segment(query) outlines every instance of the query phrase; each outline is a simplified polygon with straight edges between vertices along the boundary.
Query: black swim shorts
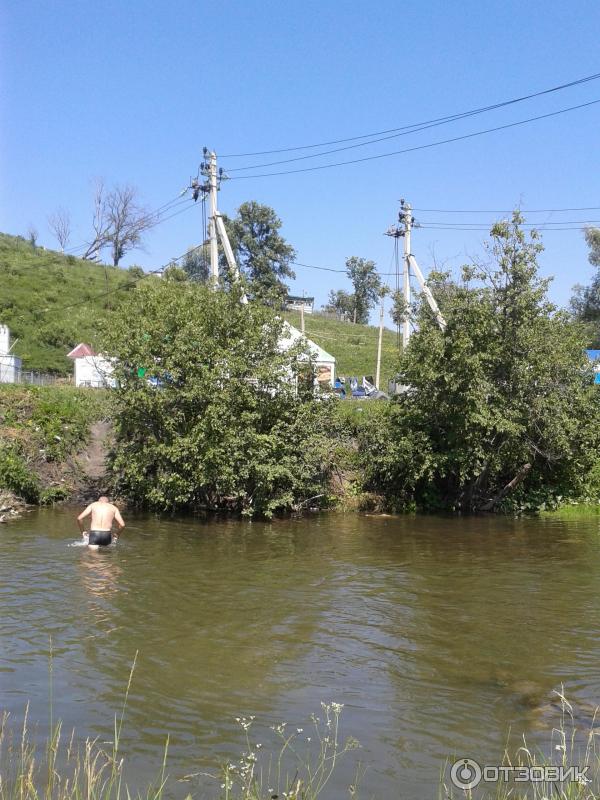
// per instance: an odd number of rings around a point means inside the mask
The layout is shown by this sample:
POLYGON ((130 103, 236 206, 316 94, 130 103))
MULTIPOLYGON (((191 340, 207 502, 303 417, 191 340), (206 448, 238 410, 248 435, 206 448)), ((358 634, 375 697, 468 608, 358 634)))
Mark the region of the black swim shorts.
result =
POLYGON ((91 545, 107 546, 111 544, 112 538, 110 531, 96 531, 90 530, 89 533, 88 544, 91 545))

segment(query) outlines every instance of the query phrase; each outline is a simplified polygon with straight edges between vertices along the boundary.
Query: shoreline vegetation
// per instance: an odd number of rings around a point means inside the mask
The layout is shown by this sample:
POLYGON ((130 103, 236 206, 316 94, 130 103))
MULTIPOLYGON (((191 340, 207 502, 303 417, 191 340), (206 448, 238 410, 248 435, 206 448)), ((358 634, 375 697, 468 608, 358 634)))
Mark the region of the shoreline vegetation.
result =
POLYGON ((102 391, 59 387, 0 387, 0 488, 30 504, 46 504, 88 496, 100 488, 138 508, 160 513, 227 514, 266 519, 309 511, 337 508, 350 511, 536 514, 560 509, 572 516, 600 497, 600 392, 585 350, 590 330, 548 301, 549 280, 539 277, 538 256, 543 249, 536 231, 525 233, 518 211, 511 220, 495 224, 491 231, 486 264, 466 265, 459 280, 440 272, 428 277, 446 323, 442 330, 426 304, 416 302, 412 312, 416 327, 405 352, 398 355, 397 376, 405 391, 390 401, 365 402, 341 401, 315 393, 313 365, 304 341, 285 347, 284 323, 275 301, 227 280, 220 291, 190 280, 184 270, 171 266, 162 279, 141 278, 95 321, 92 345, 113 363, 117 389, 102 391), (251 302, 241 302, 246 290, 251 302))
MULTIPOLYGON (((198 795, 219 800, 313 800, 330 797, 334 782, 339 783, 338 769, 349 760, 343 794, 351 798, 376 797, 369 789, 369 764, 361 760, 360 742, 351 735, 342 737, 343 705, 333 701, 325 703, 306 721, 282 722, 265 728, 254 716, 236 718, 240 736, 240 756, 219 764, 206 757, 189 766, 189 771, 173 773, 169 763, 169 736, 166 732, 162 755, 143 777, 143 786, 129 784, 127 745, 122 734, 135 667, 133 662, 120 711, 115 716, 110 740, 100 737, 79 739, 75 730, 64 732, 61 720, 54 721, 51 706, 48 735, 40 742, 37 734, 38 726, 30 721, 28 705, 24 710, 22 723, 15 728, 7 711, 0 715, 0 800, 126 800, 132 796, 142 800, 161 800, 169 795, 174 784, 184 785, 188 800, 198 795)), ((446 800, 477 797, 481 800, 543 800, 554 795, 574 800, 600 800, 600 753, 596 726, 597 708, 585 728, 580 727, 576 710, 560 690, 555 693, 558 697, 556 718, 548 722, 548 738, 543 746, 531 747, 525 737, 514 753, 507 748, 496 766, 505 770, 498 782, 484 779, 473 788, 454 783, 462 775, 455 767, 471 758, 449 759, 441 765, 438 795, 446 800), (562 769, 567 778, 542 778, 542 768, 562 769), (526 767, 535 777, 530 780, 513 780, 526 767)))
MULTIPOLYGON (((113 404, 110 391, 66 386, 13 386, 0 384, 0 524, 20 518, 28 507, 61 504, 75 504, 92 498, 95 492, 115 485, 109 470, 109 452, 114 439, 113 404), (105 436, 99 439, 95 429, 100 425, 105 436), (99 465, 91 462, 99 459, 99 465)), ((334 403, 330 435, 332 465, 322 494, 312 502, 299 504, 291 513, 308 513, 314 510, 345 513, 367 512, 374 515, 396 513, 422 513, 421 509, 410 507, 402 509, 389 508, 382 495, 365 489, 364 464, 358 451, 371 428, 380 424, 381 418, 388 413, 390 402, 368 403, 350 400, 334 403)), ((519 513, 550 519, 573 519, 600 516, 600 499, 588 495, 578 499, 556 497, 549 508, 510 510, 506 513, 519 513)), ((126 496, 120 495, 121 502, 130 504, 126 496)))

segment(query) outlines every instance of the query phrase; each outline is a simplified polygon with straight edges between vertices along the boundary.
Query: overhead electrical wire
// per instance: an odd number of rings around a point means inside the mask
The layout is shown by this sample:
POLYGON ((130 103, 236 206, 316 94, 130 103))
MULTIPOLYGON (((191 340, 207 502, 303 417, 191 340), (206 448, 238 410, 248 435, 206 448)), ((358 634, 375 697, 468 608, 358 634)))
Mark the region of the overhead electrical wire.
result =
POLYGON ((596 207, 559 208, 547 209, 523 209, 519 208, 506 210, 474 209, 432 209, 428 208, 412 207, 412 211, 423 213, 477 213, 500 214, 510 214, 517 210, 524 214, 539 213, 555 213, 600 210, 600 206, 596 207))
MULTIPOLYGON (((188 202, 181 194, 155 209, 149 212, 145 216, 149 219, 155 216, 161 217, 170 211, 188 202)), ((85 251, 92 243, 86 242, 81 244, 64 250, 64 254, 75 255, 77 251, 85 251)), ((158 220, 157 225, 160 224, 171 217, 167 217, 158 220)))
POLYGON ((381 159, 401 154, 423 150, 454 142, 466 140, 483 135, 524 125, 532 122, 557 116, 577 110, 589 107, 600 103, 600 98, 590 101, 540 115, 474 132, 453 137, 446 139, 389 152, 321 165, 249 175, 236 175, 229 178, 229 180, 243 180, 255 178, 269 177, 315 171, 381 159))
MULTIPOLYGON (((370 145, 419 132, 473 116, 486 112, 499 106, 489 106, 489 107, 432 122, 414 126, 407 130, 367 141, 348 145, 341 147, 305 155, 253 165, 227 169, 227 173, 245 171, 321 157, 323 156, 370 145)), ((528 97, 519 99, 502 105, 507 105, 513 102, 519 102, 528 97)), ((547 91, 557 91, 555 89, 547 91)))
POLYGON ((600 73, 595 73, 567 83, 491 105, 478 108, 412 124, 357 136, 304 145, 243 153, 221 154, 222 158, 252 157, 256 156, 298 151, 357 141, 361 139, 367 139, 419 127, 423 125, 430 125, 467 117, 514 104, 596 80, 600 77, 600 73))

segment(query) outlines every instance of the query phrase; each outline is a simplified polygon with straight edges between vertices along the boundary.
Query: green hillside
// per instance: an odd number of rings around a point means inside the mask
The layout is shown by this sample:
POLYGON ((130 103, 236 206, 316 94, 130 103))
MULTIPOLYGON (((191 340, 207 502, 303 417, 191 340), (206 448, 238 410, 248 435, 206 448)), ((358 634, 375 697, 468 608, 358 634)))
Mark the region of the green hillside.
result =
MULTIPOLYGON (((314 342, 336 357, 336 374, 344 376, 375 376, 379 327, 359 325, 337 320, 323 313, 305 314, 305 334, 314 342)), ((381 388, 387 389, 387 382, 394 374, 397 368, 399 357, 396 332, 384 328, 382 347, 381 388)), ((293 326, 300 328, 300 312, 286 312, 285 317, 293 326)))
MULTIPOLYGON (((104 297, 108 287, 111 291, 131 281, 132 277, 127 270, 96 264, 54 251, 33 246, 21 237, 0 234, 0 322, 10 327, 13 338, 19 338, 13 352, 21 358, 25 369, 71 374, 73 366, 65 354, 81 341, 94 343, 94 321, 106 312, 119 296, 112 293, 104 297)), ((349 376, 375 375, 378 328, 341 322, 324 314, 305 315, 305 334, 337 358, 337 374, 349 376)), ((394 374, 398 353, 395 333, 385 328, 382 353, 382 387, 386 388, 388 378, 394 374)), ((296 327, 300 327, 300 313, 290 312, 285 317, 296 327)))
POLYGON ((131 280, 127 270, 95 264, 53 251, 33 246, 22 238, 0 234, 0 323, 9 325, 13 338, 19 338, 13 352, 23 359, 24 369, 70 373, 74 367, 65 354, 76 344, 93 338, 94 318, 108 307, 114 296, 96 298, 107 291, 107 282, 110 290, 131 280))

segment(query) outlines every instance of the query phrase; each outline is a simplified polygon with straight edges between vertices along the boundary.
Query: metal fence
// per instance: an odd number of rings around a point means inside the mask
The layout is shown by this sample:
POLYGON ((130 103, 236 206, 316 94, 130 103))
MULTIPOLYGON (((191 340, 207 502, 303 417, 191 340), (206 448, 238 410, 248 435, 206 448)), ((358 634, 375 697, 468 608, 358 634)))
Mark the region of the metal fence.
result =
POLYGON ((30 370, 17 369, 11 372, 10 376, 6 374, 0 374, 0 382, 40 386, 45 386, 58 384, 67 385, 73 385, 73 380, 72 376, 57 375, 50 373, 46 373, 30 370))

